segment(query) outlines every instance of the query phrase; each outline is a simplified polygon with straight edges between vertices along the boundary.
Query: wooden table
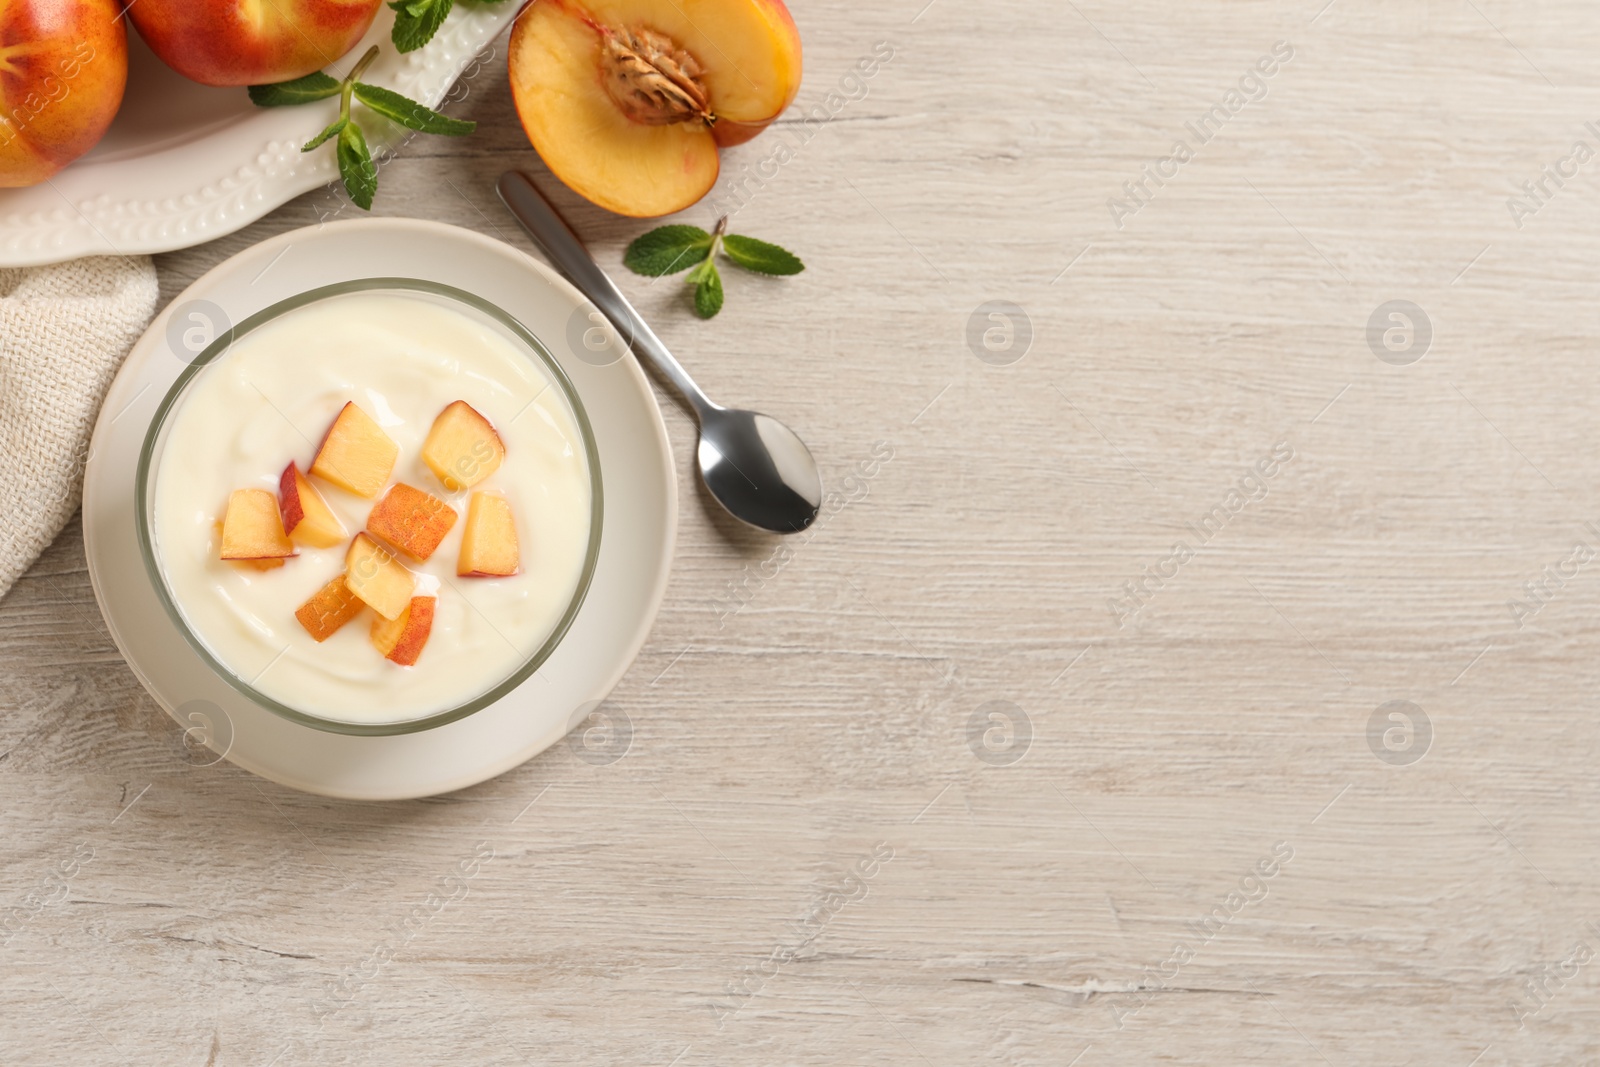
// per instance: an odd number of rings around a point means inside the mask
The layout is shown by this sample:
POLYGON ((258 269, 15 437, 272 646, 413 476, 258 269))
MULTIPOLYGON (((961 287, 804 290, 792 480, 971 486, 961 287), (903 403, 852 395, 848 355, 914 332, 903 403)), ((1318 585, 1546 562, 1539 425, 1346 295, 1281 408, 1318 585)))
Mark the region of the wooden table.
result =
MULTIPOLYGON (((1600 685, 1600 463, 1591 444, 1600 395, 1596 301, 1600 19, 1577 3, 1061 3, 796 2, 808 69, 798 106, 778 129, 727 156, 720 203, 742 202, 733 229, 788 245, 809 264, 794 280, 727 273, 727 309, 710 324, 689 315, 682 285, 617 276, 712 395, 774 412, 811 441, 837 499, 813 534, 779 542, 731 527, 690 476, 692 425, 667 403, 683 498, 679 557, 654 635, 610 702, 633 730, 620 760, 561 745, 494 782, 430 801, 365 806, 300 795, 229 767, 185 764, 177 729, 140 689, 98 620, 75 523, 0 605, 0 1063, 87 1064, 1209 1064, 1580 1064, 1600 1055, 1596 685, 1600 685), (869 80, 850 74, 876 48, 893 52, 869 80)), ((646 224, 608 215, 554 186, 519 132, 504 83, 504 39, 451 111, 483 125, 466 143, 420 138, 383 169, 376 213, 438 218, 530 247, 491 192, 506 167, 530 168, 609 267, 646 224)), ((328 192, 302 197, 231 238, 158 259, 167 298, 229 254, 333 210, 328 192)))

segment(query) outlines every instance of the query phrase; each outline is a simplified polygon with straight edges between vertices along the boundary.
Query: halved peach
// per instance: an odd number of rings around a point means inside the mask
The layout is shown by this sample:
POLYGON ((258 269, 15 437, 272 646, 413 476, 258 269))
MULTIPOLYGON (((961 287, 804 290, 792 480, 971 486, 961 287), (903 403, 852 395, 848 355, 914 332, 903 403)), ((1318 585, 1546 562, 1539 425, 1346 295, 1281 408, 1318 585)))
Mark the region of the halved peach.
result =
POLYGON ((370 641, 386 658, 399 665, 406 666, 414 665, 430 635, 436 601, 435 596, 412 597, 409 604, 400 616, 392 620, 380 618, 374 620, 370 633, 370 641))
POLYGON ((348 536, 342 524, 316 489, 299 470, 296 463, 292 462, 284 470, 280 478, 279 499, 285 531, 292 540, 315 547, 328 548, 343 542, 348 536))
POLYGON ((475 492, 470 499, 457 568, 458 576, 499 577, 515 575, 520 567, 520 551, 512 511, 506 498, 493 493, 475 492))
POLYGON ((714 186, 719 170, 718 146, 742 143, 769 125, 793 100, 802 78, 799 34, 782 0, 537 0, 519 16, 510 38, 509 69, 513 100, 530 141, 556 176, 595 204, 624 215, 646 218, 675 212, 694 204, 714 186))
POLYGON ((398 456, 398 446, 365 411, 353 402, 347 402, 326 434, 310 469, 311 473, 355 494, 367 498, 375 497, 388 479, 398 456))
POLYGON ((498 469, 505 455, 504 444, 488 419, 463 401, 457 400, 446 406, 436 418, 424 443, 422 459, 448 490, 458 491, 476 485, 498 469))
POLYGON ((224 560, 263 560, 294 556, 297 552, 284 530, 277 500, 269 490, 257 488, 235 490, 230 496, 222 525, 220 558, 224 560))
POLYGON ((351 592, 386 619, 397 619, 410 601, 415 585, 415 576, 397 560, 393 554, 363 532, 354 538, 347 553, 344 580, 351 592))
POLYGON ((347 586, 344 576, 340 575, 328 582, 295 612, 296 619, 319 644, 324 641, 357 615, 365 605, 347 586))
POLYGON ((427 560, 456 522, 458 513, 443 501, 421 490, 402 483, 395 483, 373 509, 367 520, 367 530, 412 558, 421 561, 427 560))

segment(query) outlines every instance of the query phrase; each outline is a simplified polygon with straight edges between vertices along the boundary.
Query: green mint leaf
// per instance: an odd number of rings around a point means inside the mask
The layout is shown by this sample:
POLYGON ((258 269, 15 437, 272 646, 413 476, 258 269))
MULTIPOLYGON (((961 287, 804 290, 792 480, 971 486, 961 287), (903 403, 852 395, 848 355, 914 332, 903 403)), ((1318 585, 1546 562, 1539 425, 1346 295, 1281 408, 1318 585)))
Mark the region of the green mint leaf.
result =
POLYGON ((391 32, 391 39, 397 50, 402 53, 414 51, 426 45, 434 36, 452 9, 454 0, 395 0, 388 5, 397 12, 391 32))
POLYGON ((675 224, 663 226, 645 233, 631 242, 624 254, 623 264, 636 273, 649 276, 662 276, 680 271, 705 261, 711 252, 712 235, 695 226, 675 224))
POLYGON ((342 115, 315 137, 306 143, 302 148, 302 153, 311 151, 335 136, 340 134, 349 122, 349 118, 342 115))
POLYGON ((455 136, 471 133, 477 127, 475 122, 450 118, 387 88, 357 82, 354 86, 354 96, 373 111, 405 127, 427 133, 455 136))
POLYGON ((695 269, 699 276, 695 283, 694 302, 695 313, 702 319, 712 318, 719 312, 723 304, 724 295, 720 276, 713 261, 707 260, 703 267, 695 269))
POLYGON ((709 271, 715 271, 715 262, 709 257, 692 269, 685 277, 685 282, 690 286, 696 285, 705 278, 709 271))
POLYGON ((271 84, 250 86, 248 91, 251 102, 260 107, 290 106, 302 104, 338 95, 341 89, 341 82, 322 72, 318 71, 289 81, 271 84))
POLYGON ((800 259, 780 246, 745 236, 728 235, 723 238, 723 248, 729 259, 746 269, 770 275, 793 275, 804 271, 804 266, 800 259))
POLYGON ((377 187, 377 172, 365 139, 359 127, 353 123, 348 123, 338 135, 337 156, 341 177, 352 202, 364 210, 370 210, 377 187))

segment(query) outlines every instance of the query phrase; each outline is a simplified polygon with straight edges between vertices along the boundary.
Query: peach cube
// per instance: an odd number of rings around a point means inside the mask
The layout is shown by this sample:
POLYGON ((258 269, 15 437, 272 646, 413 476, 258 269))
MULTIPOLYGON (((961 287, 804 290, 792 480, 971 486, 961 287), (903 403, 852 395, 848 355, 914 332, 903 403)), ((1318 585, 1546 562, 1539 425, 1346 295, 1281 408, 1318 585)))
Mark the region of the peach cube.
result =
POLYGON ((403 483, 394 484, 372 510, 367 520, 367 530, 413 559, 424 561, 430 557, 457 520, 457 512, 446 503, 426 492, 403 483))
POLYGON ((497 577, 516 575, 520 567, 519 545, 510 503, 501 495, 475 491, 470 499, 457 568, 458 576, 497 577))
POLYGON ((387 481, 398 457, 399 447, 362 408, 348 401, 326 434, 310 469, 311 473, 366 499, 375 497, 387 481))
POLYGON ((364 603, 349 590, 342 574, 331 580, 298 609, 295 614, 297 620, 317 642, 321 643, 352 619, 363 609, 364 603))
POLYGON ((235 490, 230 496, 222 526, 220 558, 226 560, 249 560, 288 557, 296 554, 296 550, 285 533, 276 498, 269 490, 257 488, 235 490))
POLYGON ((448 490, 457 491, 469 488, 484 480, 500 466, 505 454, 504 445, 491 423, 471 406, 459 400, 446 406, 435 420, 424 443, 422 459, 448 490))
POLYGON ((397 560, 395 556, 365 533, 360 533, 354 538, 347 553, 344 580, 350 591, 386 619, 394 620, 404 612, 411 599, 415 586, 415 576, 397 560))
POLYGON ((292 462, 284 470, 280 478, 279 498, 285 530, 292 540, 315 547, 328 548, 343 542, 348 536, 342 524, 318 491, 299 470, 296 463, 292 462))
POLYGON ((370 641, 387 659, 402 666, 414 665, 430 635, 436 601, 435 597, 413 597, 400 616, 392 620, 380 618, 374 620, 370 633, 370 641))

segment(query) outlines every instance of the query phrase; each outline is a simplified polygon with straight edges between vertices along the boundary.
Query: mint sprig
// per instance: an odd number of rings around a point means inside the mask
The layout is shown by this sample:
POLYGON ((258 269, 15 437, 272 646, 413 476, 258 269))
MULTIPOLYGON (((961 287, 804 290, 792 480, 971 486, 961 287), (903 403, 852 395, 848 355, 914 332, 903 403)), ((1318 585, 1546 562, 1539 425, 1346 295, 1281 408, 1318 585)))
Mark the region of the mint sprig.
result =
POLYGON ((636 238, 627 248, 624 258, 625 265, 636 273, 649 276, 661 276, 679 271, 695 265, 709 258, 713 242, 712 235, 703 229, 690 225, 675 224, 660 227, 636 238))
POLYGON ((696 314, 703 319, 714 317, 720 310, 723 304, 724 293, 720 276, 713 259, 708 258, 691 271, 688 280, 694 287, 694 309, 696 314))
POLYGON ((274 84, 250 86, 248 91, 251 101, 260 107, 288 106, 306 103, 337 95, 341 91, 342 83, 320 70, 299 78, 274 84))
POLYGON ((302 152, 308 152, 335 136, 339 135, 349 124, 349 116, 342 116, 331 124, 302 147, 302 152))
POLYGON ((749 270, 770 275, 793 275, 805 270, 799 257, 780 246, 753 238, 726 233, 728 218, 723 216, 712 233, 687 224, 670 224, 647 232, 630 243, 623 257, 624 265, 637 274, 658 277, 692 268, 685 279, 694 288, 693 305, 695 313, 704 320, 713 317, 722 309, 724 298, 722 281, 716 265, 717 252, 721 251, 730 261, 749 270))
POLYGON ((419 49, 431 40, 453 7, 454 0, 394 0, 388 6, 396 12, 395 19, 391 32, 391 39, 398 51, 405 53, 419 49))
POLYGON ((358 83, 353 86, 354 97, 375 112, 405 127, 427 133, 454 136, 464 135, 473 132, 476 122, 454 119, 436 112, 392 90, 377 86, 358 83))
MULTIPOLYGON (((454 136, 471 133, 477 123, 447 117, 392 90, 358 80, 380 52, 376 44, 369 49, 341 81, 319 71, 287 82, 249 87, 251 101, 261 107, 293 106, 338 96, 341 104, 337 119, 301 147, 307 153, 336 137, 335 151, 341 178, 351 201, 364 210, 370 210, 377 188, 377 171, 365 135, 351 114, 352 99, 358 100, 372 112, 403 127, 427 133, 454 136)), ((432 0, 413 0, 419 4, 432 0)))
POLYGON ((747 269, 770 275, 790 275, 797 274, 804 270, 804 265, 796 256, 778 245, 745 236, 728 235, 723 238, 722 248, 730 260, 747 269))
POLYGON ((345 187, 353 202, 364 210, 370 210, 377 187, 377 173, 362 131, 353 123, 346 123, 339 132, 336 150, 337 161, 345 187))
MULTIPOLYGON (((388 6, 396 12, 390 38, 399 52, 405 53, 420 49, 433 38, 454 6, 454 0, 392 0, 388 6)), ((498 3, 504 0, 484 0, 484 2, 498 3)))

